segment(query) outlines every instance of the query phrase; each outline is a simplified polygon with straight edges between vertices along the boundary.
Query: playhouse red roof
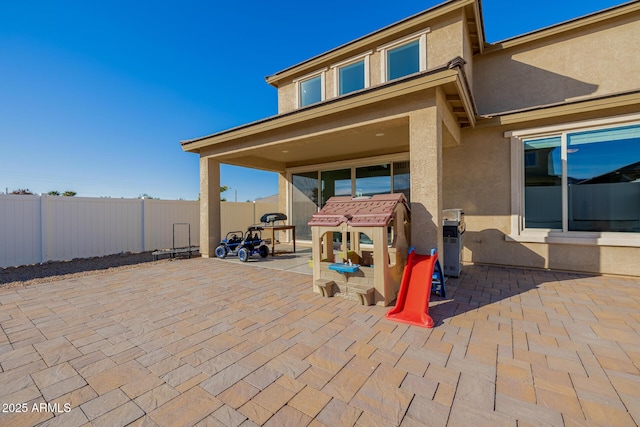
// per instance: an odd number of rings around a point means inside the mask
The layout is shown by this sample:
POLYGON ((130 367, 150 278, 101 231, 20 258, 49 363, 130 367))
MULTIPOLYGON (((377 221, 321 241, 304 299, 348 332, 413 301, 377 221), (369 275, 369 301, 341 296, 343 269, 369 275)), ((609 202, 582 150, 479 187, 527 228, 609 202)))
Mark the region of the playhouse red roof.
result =
POLYGON ((387 226, 392 218, 398 205, 402 203, 408 212, 406 197, 401 193, 387 194, 375 195, 371 197, 361 197, 357 198, 345 197, 331 197, 320 211, 314 214, 308 224, 311 226, 326 226, 330 227, 345 223, 355 227, 376 226, 387 226))

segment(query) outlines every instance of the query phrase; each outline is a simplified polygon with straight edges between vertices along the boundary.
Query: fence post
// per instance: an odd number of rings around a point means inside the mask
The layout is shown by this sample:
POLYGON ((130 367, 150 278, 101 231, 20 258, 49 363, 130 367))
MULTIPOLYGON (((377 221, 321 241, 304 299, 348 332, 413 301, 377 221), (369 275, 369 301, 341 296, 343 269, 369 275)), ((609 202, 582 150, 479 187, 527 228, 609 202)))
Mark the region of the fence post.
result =
POLYGON ((47 236, 48 232, 47 227, 47 221, 48 217, 46 196, 40 194, 40 223, 41 227, 40 234, 40 262, 43 263, 47 261, 47 236))
POLYGON ((142 197, 141 202, 142 200, 142 206, 141 210, 142 212, 141 216, 142 240, 141 245, 142 249, 142 253, 146 251, 146 234, 145 219, 145 215, 146 201, 145 197, 142 197))

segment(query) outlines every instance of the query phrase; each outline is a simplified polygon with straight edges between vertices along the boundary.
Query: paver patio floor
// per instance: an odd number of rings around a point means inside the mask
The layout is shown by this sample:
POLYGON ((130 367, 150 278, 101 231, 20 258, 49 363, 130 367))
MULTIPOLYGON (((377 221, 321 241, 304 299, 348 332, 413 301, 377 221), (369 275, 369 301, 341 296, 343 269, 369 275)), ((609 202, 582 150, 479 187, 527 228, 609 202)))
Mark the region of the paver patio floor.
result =
POLYGON ((431 330, 385 320, 386 307, 362 307, 339 298, 323 298, 311 292, 311 276, 201 258, 160 264, 15 289, 0 289, 0 425, 17 426, 41 425, 234 426, 266 425, 271 426, 412 426, 637 425, 640 421, 640 278, 604 277, 481 266, 465 266, 462 278, 448 280, 450 300, 432 301, 430 312, 437 324, 431 330))

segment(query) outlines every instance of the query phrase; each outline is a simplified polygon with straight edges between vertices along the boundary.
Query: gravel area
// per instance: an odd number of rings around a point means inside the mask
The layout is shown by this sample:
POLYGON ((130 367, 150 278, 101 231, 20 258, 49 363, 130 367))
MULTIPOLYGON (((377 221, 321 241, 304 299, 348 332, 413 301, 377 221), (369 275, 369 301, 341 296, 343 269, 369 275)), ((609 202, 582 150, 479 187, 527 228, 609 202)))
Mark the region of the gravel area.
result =
POLYGON ((172 261, 167 256, 154 262, 151 251, 142 253, 128 253, 98 257, 79 259, 68 261, 53 261, 45 263, 15 267, 0 268, 0 288, 5 288, 31 285, 41 283, 51 282, 59 280, 134 268, 140 265, 153 264, 172 261))

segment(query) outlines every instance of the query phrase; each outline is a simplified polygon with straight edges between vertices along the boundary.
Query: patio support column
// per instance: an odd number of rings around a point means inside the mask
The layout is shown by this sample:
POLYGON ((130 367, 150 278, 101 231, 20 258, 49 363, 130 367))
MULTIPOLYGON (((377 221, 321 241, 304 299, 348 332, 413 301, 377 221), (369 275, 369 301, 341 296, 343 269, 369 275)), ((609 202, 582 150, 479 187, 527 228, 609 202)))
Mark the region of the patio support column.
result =
POLYGON ((215 256, 215 249, 221 239, 220 202, 220 163, 210 158, 200 157, 200 250, 201 256, 207 258, 215 256))
POLYGON ((411 217, 411 244, 421 254, 428 254, 431 248, 438 247, 439 259, 443 258, 442 214, 443 205, 442 186, 442 121, 439 117, 435 100, 433 96, 433 105, 411 112, 409 125, 410 153, 411 217))

